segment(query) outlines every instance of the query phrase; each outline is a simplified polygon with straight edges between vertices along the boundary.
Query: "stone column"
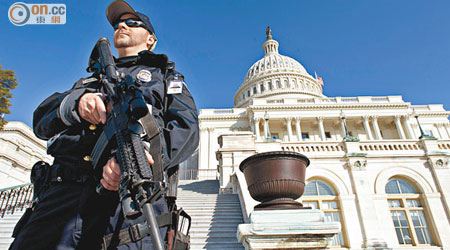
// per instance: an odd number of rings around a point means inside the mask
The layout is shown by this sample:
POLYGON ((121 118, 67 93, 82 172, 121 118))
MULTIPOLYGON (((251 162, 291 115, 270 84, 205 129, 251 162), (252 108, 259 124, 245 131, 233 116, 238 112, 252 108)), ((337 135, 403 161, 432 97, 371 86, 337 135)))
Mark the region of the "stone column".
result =
POLYGON ((409 116, 407 115, 403 115, 405 116, 402 116, 404 124, 405 124, 406 130, 408 135, 408 139, 417 139, 415 138, 414 138, 414 134, 410 124, 409 121, 409 116))
POLYGON ((443 136, 442 130, 441 132, 440 128, 441 124, 437 123, 433 124, 433 125, 436 129, 437 130, 439 135, 438 136, 434 136, 441 139, 445 138, 443 136))
POLYGON ((447 132, 445 128, 445 123, 440 123, 436 124, 436 126, 440 134, 440 138, 443 139, 449 139, 447 132))
POLYGON ((450 133, 449 129, 450 125, 449 123, 444 123, 444 126, 448 136, 450 139, 450 133))
MULTIPOLYGON (((200 130, 200 138, 199 140, 202 147, 199 147, 199 150, 198 169, 207 169, 210 167, 209 164, 210 154, 209 135, 208 128, 201 125, 200 130)), ((190 179, 197 179, 197 173, 188 173, 190 179)))
POLYGON ((450 139, 450 137, 448 137, 447 131, 445 127, 446 123, 441 123, 441 129, 443 137, 441 138, 445 139, 443 138, 447 139, 450 139))
POLYGON ((268 120, 264 119, 264 138, 266 139, 268 137, 269 133, 269 126, 268 122, 269 122, 268 120))
POLYGON ((372 116, 372 124, 375 131, 375 135, 377 140, 382 140, 381 132, 380 131, 377 120, 378 118, 378 116, 372 116))
POLYGON ((254 118, 254 128, 256 139, 257 140, 259 140, 260 136, 260 132, 259 123, 260 119, 258 118, 254 118))
POLYGON ((301 117, 296 117, 295 120, 296 132, 298 139, 298 141, 302 141, 303 139, 302 140, 301 128, 300 123, 301 117))
POLYGON ((285 117, 286 123, 288 134, 288 141, 292 141, 292 129, 291 122, 292 118, 291 117, 287 117, 286 119, 285 117))
POLYGON ((324 117, 320 116, 321 117, 317 117, 319 126, 319 130, 322 142, 323 141, 327 140, 326 139, 325 134, 324 127, 323 123, 324 117))
POLYGON ((366 131, 367 137, 368 135, 368 140, 372 140, 374 139, 372 134, 369 122, 369 116, 363 116, 363 123, 366 131))
POLYGON ((400 116, 398 115, 397 114, 394 118, 395 123, 397 128, 398 133, 400 137, 400 139, 406 139, 405 132, 404 134, 403 128, 400 121, 400 116))
POLYGON ((344 121, 345 118, 341 117, 339 118, 340 120, 341 130, 342 134, 342 138, 345 138, 346 136, 346 131, 345 127, 346 125, 344 121))
MULTIPOLYGON (((209 126, 208 131, 208 166, 213 169, 217 167, 217 161, 215 156, 217 148, 216 149, 217 142, 218 144, 217 138, 215 135, 215 128, 209 126)), ((201 175, 199 172, 199 176, 201 179, 201 175)))

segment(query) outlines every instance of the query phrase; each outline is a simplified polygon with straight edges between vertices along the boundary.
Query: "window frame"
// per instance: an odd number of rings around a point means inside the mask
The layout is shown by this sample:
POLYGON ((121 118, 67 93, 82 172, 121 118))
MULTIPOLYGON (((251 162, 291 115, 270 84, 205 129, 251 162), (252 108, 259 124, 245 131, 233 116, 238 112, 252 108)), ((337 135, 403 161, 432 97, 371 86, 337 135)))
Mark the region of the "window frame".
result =
MULTIPOLYGON (((331 188, 335 195, 320 195, 320 194, 312 196, 307 196, 303 195, 301 198, 301 203, 308 202, 316 202, 317 206, 317 209, 323 211, 324 214, 329 213, 338 213, 339 217, 339 223, 341 224, 341 228, 342 244, 340 245, 329 245, 330 248, 346 248, 348 245, 348 241, 345 226, 343 220, 342 207, 340 202, 339 195, 336 190, 329 182, 319 178, 313 178, 308 180, 308 182, 313 181, 319 181, 323 182, 331 188), (329 202, 331 201, 336 203, 337 208, 324 208, 323 202, 329 202)), ((339 238, 338 234, 335 236, 339 238)), ((305 189, 306 191, 306 184, 305 189)))
MULTIPOLYGON (((388 206, 395 235, 397 239, 399 246, 404 247, 420 247, 435 246, 435 235, 433 231, 431 221, 430 214, 424 202, 423 195, 419 193, 420 190, 410 181, 406 179, 397 177, 391 177, 385 187, 385 189, 390 180, 398 179, 406 182, 414 188, 417 193, 402 193, 399 182, 396 183, 399 185, 399 193, 386 193, 388 206), (401 227, 396 227, 393 220, 392 216, 392 212, 397 211, 404 212, 408 226, 408 230, 411 237, 411 244, 401 244, 399 240, 397 234, 396 229, 401 227), (426 229, 428 234, 430 238, 430 243, 420 243, 416 231, 416 227, 412 218, 413 217, 411 213, 415 211, 422 211, 424 219, 427 225, 426 229), (415 200, 420 202, 421 207, 410 207, 406 204, 408 200, 415 200), (390 200, 400 200, 400 207, 390 207, 390 200)), ((427 239, 425 236, 424 238, 426 241, 427 239)))

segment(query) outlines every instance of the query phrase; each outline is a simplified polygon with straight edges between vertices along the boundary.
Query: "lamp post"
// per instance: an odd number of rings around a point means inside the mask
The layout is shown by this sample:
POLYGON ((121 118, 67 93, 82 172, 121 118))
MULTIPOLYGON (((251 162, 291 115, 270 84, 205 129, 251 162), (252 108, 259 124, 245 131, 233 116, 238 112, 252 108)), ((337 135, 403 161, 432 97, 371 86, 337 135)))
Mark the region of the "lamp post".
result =
POLYGON ((345 136, 343 140, 349 142, 347 141, 353 142, 357 142, 360 140, 356 137, 350 136, 348 132, 348 129, 346 125, 346 114, 341 110, 340 116, 342 124, 344 128, 345 134, 345 136))
POLYGON ((437 140, 437 138, 433 136, 425 134, 421 126, 418 118, 419 116, 417 112, 415 111, 417 110, 413 110, 413 115, 416 119, 420 130, 421 136, 420 135, 419 139, 428 139, 437 140))

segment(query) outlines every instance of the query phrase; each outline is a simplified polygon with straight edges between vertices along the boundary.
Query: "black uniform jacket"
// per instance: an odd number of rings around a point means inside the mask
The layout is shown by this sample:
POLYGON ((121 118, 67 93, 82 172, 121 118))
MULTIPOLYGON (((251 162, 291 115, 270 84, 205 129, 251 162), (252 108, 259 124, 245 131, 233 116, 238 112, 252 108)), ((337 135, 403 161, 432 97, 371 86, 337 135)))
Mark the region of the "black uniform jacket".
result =
MULTIPOLYGON (((198 146, 198 117, 194 101, 186 85, 182 83, 182 93, 167 94, 168 84, 165 80, 164 67, 147 66, 155 63, 148 60, 168 58, 164 55, 156 55, 149 51, 141 51, 138 56, 122 57, 115 60, 120 73, 130 74, 135 80, 139 80, 143 84, 140 88, 146 101, 152 108, 152 114, 163 135, 163 168, 167 169, 177 165, 189 157, 198 146)), ((55 93, 42 102, 34 113, 33 122, 34 133, 41 139, 48 140, 48 153, 55 158, 55 163, 65 166, 76 166, 80 163, 86 167, 86 156, 90 155, 97 138, 101 133, 102 126, 100 125, 95 129, 87 122, 80 118, 78 111, 78 103, 82 95, 88 92, 99 92, 101 86, 97 78, 91 77, 78 80, 72 89, 62 93, 55 93)))

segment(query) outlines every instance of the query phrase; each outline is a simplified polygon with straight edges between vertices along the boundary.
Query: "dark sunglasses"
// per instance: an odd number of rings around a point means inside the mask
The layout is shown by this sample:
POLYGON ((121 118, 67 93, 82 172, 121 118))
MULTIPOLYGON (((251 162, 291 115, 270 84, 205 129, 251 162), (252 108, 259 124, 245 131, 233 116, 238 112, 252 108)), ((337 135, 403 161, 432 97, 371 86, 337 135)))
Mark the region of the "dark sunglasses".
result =
POLYGON ((125 22, 125 24, 129 27, 142 27, 147 29, 146 25, 141 21, 140 21, 133 19, 122 19, 113 26, 114 30, 117 30, 119 26, 120 23, 125 22))

